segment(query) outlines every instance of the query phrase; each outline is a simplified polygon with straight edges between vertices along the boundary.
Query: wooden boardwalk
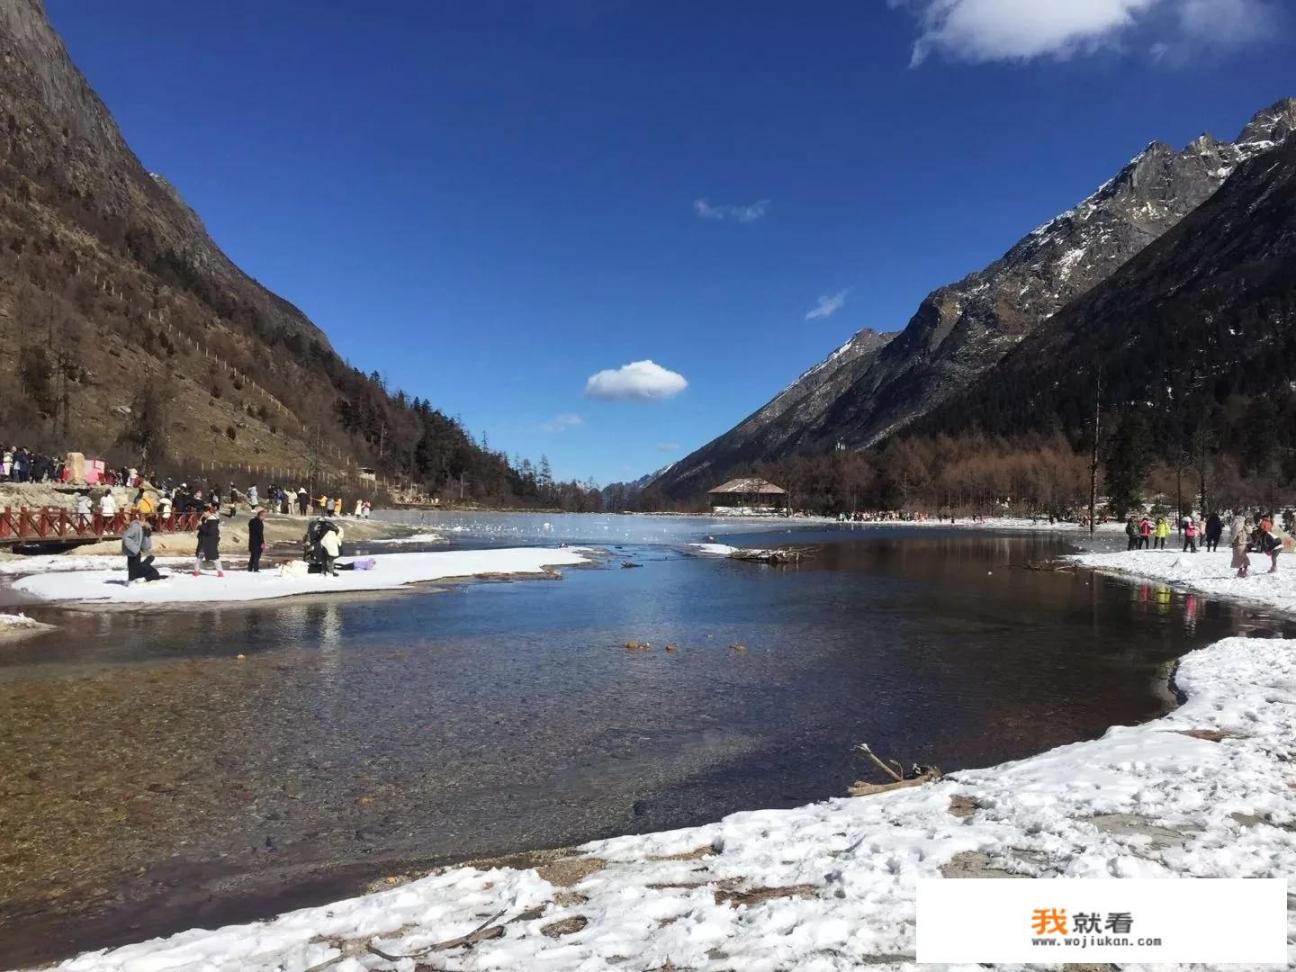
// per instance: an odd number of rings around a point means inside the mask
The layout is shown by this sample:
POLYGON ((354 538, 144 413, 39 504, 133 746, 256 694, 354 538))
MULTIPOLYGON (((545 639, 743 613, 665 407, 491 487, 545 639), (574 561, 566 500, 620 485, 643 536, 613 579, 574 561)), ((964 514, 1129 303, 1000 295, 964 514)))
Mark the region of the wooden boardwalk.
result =
MULTIPOLYGON (((15 509, 6 506, 0 513, 0 546, 29 543, 87 542, 120 538, 128 524, 140 516, 133 510, 121 511, 108 518, 99 513, 83 514, 60 507, 26 508, 15 509)), ((158 516, 154 532, 159 534, 193 532, 197 529, 199 513, 172 513, 165 517, 158 516)))

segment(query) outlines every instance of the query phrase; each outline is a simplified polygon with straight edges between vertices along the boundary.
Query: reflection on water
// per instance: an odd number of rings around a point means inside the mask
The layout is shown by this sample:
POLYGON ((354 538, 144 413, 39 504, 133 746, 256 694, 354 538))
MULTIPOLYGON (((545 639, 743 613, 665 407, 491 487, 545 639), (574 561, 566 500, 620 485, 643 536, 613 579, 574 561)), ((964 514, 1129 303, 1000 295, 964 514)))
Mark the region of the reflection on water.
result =
MULTIPOLYGON (((625 542, 604 567, 567 571, 563 580, 470 585, 442 593, 320 599, 208 608, 186 614, 45 612, 62 630, 9 645, 0 661, 0 823, 6 840, 0 859, 0 966, 204 923, 209 925, 338 895, 408 864, 569 843, 603 835, 688 825, 744 808, 795 805, 836 794, 866 770, 849 753, 860 740, 899 759, 956 768, 1016 758, 1161 712, 1166 666, 1184 651, 1256 624, 1249 613, 1222 603, 1084 573, 1025 569, 1060 550, 1050 539, 915 531, 820 532, 811 558, 787 570, 683 555, 678 546, 716 530, 711 521, 662 520, 669 539, 653 544, 625 542), (651 652, 626 652, 629 640, 651 642, 651 652)), ((573 540, 609 525, 591 519, 563 532, 573 540)))

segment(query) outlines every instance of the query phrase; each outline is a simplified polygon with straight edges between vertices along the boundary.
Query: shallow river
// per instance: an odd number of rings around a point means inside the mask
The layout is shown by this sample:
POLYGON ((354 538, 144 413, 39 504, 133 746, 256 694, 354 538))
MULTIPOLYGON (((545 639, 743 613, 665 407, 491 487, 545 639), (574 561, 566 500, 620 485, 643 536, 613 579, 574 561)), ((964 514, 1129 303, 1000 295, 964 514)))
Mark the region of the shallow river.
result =
POLYGON ((595 568, 565 570, 563 579, 471 584, 395 595, 306 599, 178 613, 33 612, 61 629, 0 648, 0 968, 191 927, 246 919, 359 891, 372 880, 436 863, 704 822, 738 809, 796 805, 837 795, 870 770, 850 749, 861 740, 897 759, 957 769, 1020 757, 1164 712, 1168 669, 1176 656, 1228 634, 1281 624, 1240 608, 1089 574, 1027 569, 1065 549, 1058 539, 917 528, 758 533, 758 525, 654 517, 437 517, 455 543, 601 542, 609 553, 595 568), (736 529, 739 544, 805 543, 812 555, 798 566, 778 568, 689 555, 686 543, 736 529), (631 640, 651 643, 649 651, 626 651, 631 640))

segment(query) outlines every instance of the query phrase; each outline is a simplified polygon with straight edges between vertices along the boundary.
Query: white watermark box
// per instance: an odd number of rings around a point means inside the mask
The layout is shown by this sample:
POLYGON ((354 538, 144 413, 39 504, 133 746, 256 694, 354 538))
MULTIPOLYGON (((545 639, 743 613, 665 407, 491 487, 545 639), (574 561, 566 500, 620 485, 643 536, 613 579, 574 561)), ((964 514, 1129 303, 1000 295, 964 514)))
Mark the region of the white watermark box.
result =
POLYGON ((1205 963, 1287 966, 1287 882, 1283 879, 926 879, 917 884, 917 960, 921 963, 1049 963, 1076 962, 1205 963))

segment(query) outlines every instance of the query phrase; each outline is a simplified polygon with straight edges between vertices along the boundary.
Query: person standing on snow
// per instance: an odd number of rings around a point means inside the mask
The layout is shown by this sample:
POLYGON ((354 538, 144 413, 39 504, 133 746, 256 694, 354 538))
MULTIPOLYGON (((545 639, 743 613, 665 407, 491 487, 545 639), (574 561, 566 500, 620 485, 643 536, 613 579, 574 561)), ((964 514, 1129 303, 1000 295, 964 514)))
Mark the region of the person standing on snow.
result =
POLYGON ((1212 512, 1205 521, 1204 532, 1206 550, 1211 553, 1217 549, 1223 530, 1223 523, 1217 512, 1212 512))
POLYGON ((1231 529, 1230 543, 1232 550, 1232 557, 1231 566, 1237 570, 1237 577, 1244 578, 1248 575, 1250 563, 1248 552, 1248 533, 1244 517, 1238 515, 1233 518, 1231 529))
POLYGON ((1183 541, 1182 552, 1197 552, 1196 540, 1198 533, 1197 523, 1191 513, 1183 519, 1183 541))
POLYGON ((1134 517, 1130 516, 1127 520, 1125 528, 1125 533, 1127 537, 1127 551, 1135 550, 1139 547, 1138 532, 1134 517))
POLYGON ((221 563, 219 547, 220 539, 220 518, 219 507, 213 502, 203 515, 197 533, 198 539, 193 576, 200 576, 204 562, 214 562, 218 577, 225 577, 221 563))
POLYGON ((1165 516, 1158 516, 1154 531, 1154 547, 1161 550, 1165 550, 1165 544, 1170 532, 1168 521, 1165 516))
POLYGON ((325 531, 324 535, 320 538, 319 545, 324 557, 323 572, 337 576, 338 572, 335 564, 336 560, 341 554, 342 531, 340 526, 333 529, 325 531))
POLYGON ((1139 525, 1139 549, 1147 549, 1150 544, 1150 537, 1152 529, 1152 523, 1145 514, 1141 519, 1139 525))
POLYGON ((248 572, 259 572, 260 559, 265 549, 265 510, 258 510, 249 521, 248 533, 249 555, 248 572))

